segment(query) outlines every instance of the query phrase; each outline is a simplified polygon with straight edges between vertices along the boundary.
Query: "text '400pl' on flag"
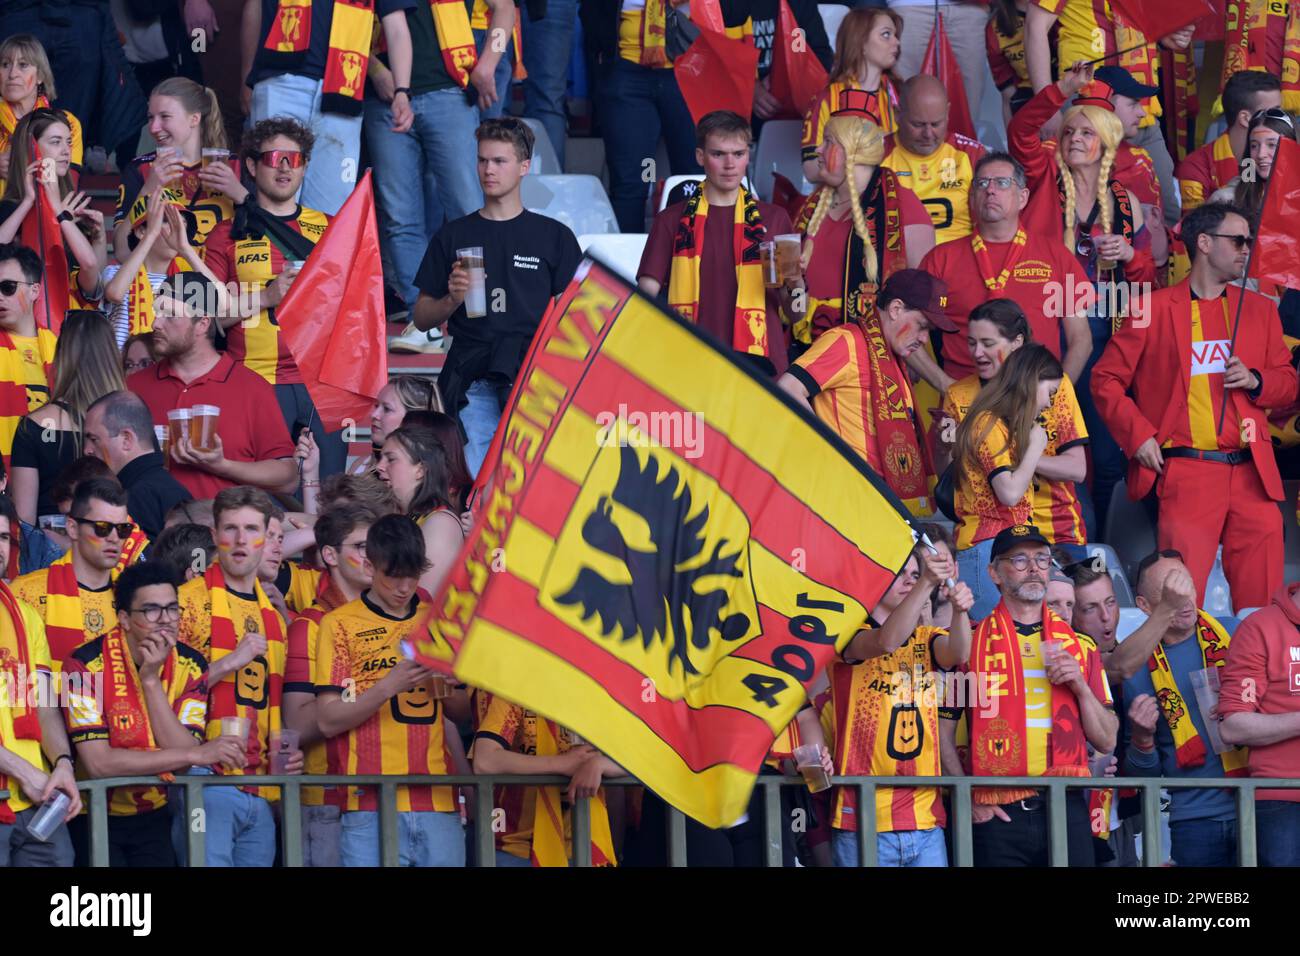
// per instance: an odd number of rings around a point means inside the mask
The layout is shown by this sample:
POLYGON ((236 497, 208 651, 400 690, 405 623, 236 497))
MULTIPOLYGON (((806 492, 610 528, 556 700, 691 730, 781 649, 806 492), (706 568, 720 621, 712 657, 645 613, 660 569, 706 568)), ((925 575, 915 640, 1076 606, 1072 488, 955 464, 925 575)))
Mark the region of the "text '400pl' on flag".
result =
POLYGON ((542 322, 502 420, 491 476, 475 507, 475 524, 414 648, 419 660, 572 728, 669 802, 709 826, 730 825, 744 812, 757 771, 774 739, 795 717, 814 678, 859 629, 907 557, 913 541, 901 504, 836 436, 684 321, 659 309, 607 269, 589 260, 542 322), (661 426, 688 418, 703 425, 686 450, 665 439, 661 426))

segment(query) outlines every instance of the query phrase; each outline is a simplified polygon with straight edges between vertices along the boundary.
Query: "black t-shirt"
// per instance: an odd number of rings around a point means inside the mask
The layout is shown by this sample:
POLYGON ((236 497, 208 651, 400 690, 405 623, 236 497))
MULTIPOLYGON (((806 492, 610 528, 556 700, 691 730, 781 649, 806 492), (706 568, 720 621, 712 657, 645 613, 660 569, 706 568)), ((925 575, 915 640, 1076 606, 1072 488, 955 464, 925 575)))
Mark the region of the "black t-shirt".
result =
POLYGON ((30 418, 24 418, 19 421, 14 437, 11 460, 11 468, 23 467, 35 469, 38 474, 39 490, 37 504, 37 516, 60 514, 50 494, 54 483, 63 470, 80 455, 80 437, 76 431, 55 429, 47 430, 40 421, 30 418))
POLYGON ((581 260, 581 251, 573 232, 560 221, 527 210, 507 221, 488 220, 477 212, 445 224, 433 238, 415 279, 420 291, 438 299, 448 293, 448 279, 459 248, 481 246, 485 253, 487 316, 467 318, 463 303, 450 317, 449 330, 453 338, 487 343, 510 335, 531 339, 551 299, 564 291, 581 260))
MULTIPOLYGON (((291 72, 298 75, 320 80, 324 78, 334 6, 333 0, 318 0, 310 4, 310 28, 309 43, 305 58, 291 72)), ((279 0, 262 0, 261 27, 258 40, 258 51, 262 51, 279 11, 279 0)), ((392 13, 421 5, 428 11, 429 7, 427 0, 377 0, 374 7, 375 15, 380 19, 392 13)), ((289 72, 282 68, 268 67, 255 61, 255 65, 246 81, 250 87, 265 79, 289 72)))

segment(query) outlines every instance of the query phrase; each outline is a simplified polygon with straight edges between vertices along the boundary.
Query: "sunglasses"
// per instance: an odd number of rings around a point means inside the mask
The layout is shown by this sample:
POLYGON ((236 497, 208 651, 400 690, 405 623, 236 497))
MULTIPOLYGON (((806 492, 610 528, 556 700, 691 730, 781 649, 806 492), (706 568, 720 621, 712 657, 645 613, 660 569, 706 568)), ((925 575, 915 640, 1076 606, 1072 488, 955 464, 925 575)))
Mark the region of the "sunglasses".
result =
POLYGON ((19 280, 5 279, 7 280, 0 280, 0 295, 7 297, 12 297, 16 292, 20 285, 37 285, 38 283, 19 280))
POLYGON ((306 161, 301 151, 296 150, 274 149, 260 152, 257 156, 262 165, 272 168, 279 168, 282 163, 287 163, 289 168, 295 169, 304 166, 306 161))
POLYGON ((98 537, 107 538, 111 531, 116 530, 120 539, 125 540, 130 536, 134 529, 134 525, 130 522, 122 523, 117 523, 106 521, 99 521, 77 517, 74 519, 78 525, 90 526, 98 537))
POLYGON ((1253 237, 1249 235, 1212 233, 1210 235, 1220 238, 1226 239, 1232 242, 1235 248, 1239 251, 1246 248, 1252 241, 1253 237))
POLYGON ((1294 130, 1295 126, 1291 117, 1286 111, 1279 108, 1269 108, 1258 111, 1252 115, 1251 120, 1253 122, 1262 119, 1273 120, 1283 122, 1288 126, 1294 130))

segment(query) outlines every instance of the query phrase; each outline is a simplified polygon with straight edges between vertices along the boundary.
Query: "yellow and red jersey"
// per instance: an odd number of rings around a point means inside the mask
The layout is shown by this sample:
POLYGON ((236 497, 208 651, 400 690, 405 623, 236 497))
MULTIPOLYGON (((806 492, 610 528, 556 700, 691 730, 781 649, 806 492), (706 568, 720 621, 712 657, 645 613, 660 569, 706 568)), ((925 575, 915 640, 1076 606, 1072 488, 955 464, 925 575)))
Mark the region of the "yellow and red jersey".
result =
MULTIPOLYGON (((20 647, 18 630, 4 610, 0 609, 0 675, 4 687, 25 689, 34 685, 33 674, 44 674, 48 679, 52 673, 51 658, 42 621, 35 609, 20 599, 15 604, 20 615, 25 646, 20 647), (25 659, 30 673, 21 673, 20 663, 25 659)), ((18 737, 15 726, 15 716, 20 711, 6 702, 0 709, 0 740, 8 751, 40 770, 48 773, 50 768, 44 755, 39 737, 18 737)), ((0 818, 30 808, 32 804, 16 781, 0 772, 0 787, 8 791, 7 808, 0 803, 0 818)))
MULTIPOLYGON (((63 670, 70 689, 65 711, 69 740, 75 746, 90 741, 111 741, 110 722, 120 716, 105 712, 104 695, 88 692, 94 681, 105 679, 105 639, 101 636, 85 644, 71 655, 63 670)), ((207 712, 206 663, 201 654, 187 645, 178 643, 173 652, 173 664, 162 669, 164 693, 180 723, 201 743, 204 738, 207 712)), ((109 814, 115 816, 129 816, 161 809, 166 803, 165 787, 114 787, 109 796, 109 814)), ((136 686, 137 700, 144 700, 139 676, 130 654, 125 654, 125 671, 136 686)), ((143 712, 145 722, 150 721, 146 706, 143 712)))
MULTIPOLYGON (((327 611, 319 604, 303 610, 290 626, 288 633, 284 693, 315 693, 316 689, 313 680, 319 645, 319 623, 327 611)), ((328 772, 326 741, 320 740, 304 749, 304 773, 308 775, 322 775, 328 772)), ((302 787, 301 799, 302 805, 315 806, 337 802, 336 787, 302 787)))
POLYGON ((900 183, 915 193, 929 213, 936 233, 936 245, 969 235, 973 229, 969 206, 969 199, 974 167, 987 150, 982 144, 954 131, 932 155, 922 156, 905 149, 896 136, 887 140, 883 166, 894 171, 900 178, 900 183))
MULTIPOLYGON (((932 642, 947 631, 920 625, 906 643, 893 652, 855 665, 836 663, 830 667, 830 703, 821 712, 823 731, 831 743, 836 775, 901 776, 938 776, 942 774, 938 733, 939 705, 945 684, 933 657, 932 642)), ((878 832, 921 830, 944 826, 945 814, 938 788, 922 787, 911 788, 880 786, 876 792, 876 827, 878 832)), ((858 825, 857 788, 836 787, 832 827, 856 832, 858 825)))
MULTIPOLYGON (((117 625, 112 584, 97 590, 93 590, 78 586, 77 595, 81 612, 80 620, 50 621, 48 577, 49 568, 32 571, 14 580, 10 585, 14 595, 34 608, 47 626, 47 639, 50 626, 61 626, 69 631, 80 629, 82 635, 76 646, 56 646, 51 649, 54 669, 57 673, 72 653, 80 647, 108 632, 117 625)), ((69 608, 75 616, 75 604, 69 608)))
MULTIPOLYGON (((831 115, 845 105, 841 100, 844 93, 861 89, 853 79, 831 82, 814 100, 805 114, 801 144, 803 162, 814 160, 822 143, 825 126, 831 115)), ((884 74, 877 89, 867 92, 867 111, 876 118, 883 133, 887 135, 895 132, 897 124, 898 94, 890 77, 884 74)))
MULTIPOLYGON (((231 234, 231 223, 223 222, 214 228, 204 249, 204 260, 220 283, 239 282, 241 289, 260 290, 285 270, 286 260, 283 250, 270 237, 234 239, 231 234)), ((301 384, 303 380, 290 349, 280 333, 280 328, 272 308, 228 328, 228 350, 232 356, 271 384, 301 384)), ((325 213, 299 206, 293 215, 279 218, 285 226, 301 235, 313 245, 320 240, 331 218, 325 213)))
MULTIPOLYGON (((1000 473, 1013 470, 1016 466, 1010 447, 1010 432, 1004 420, 994 418, 988 432, 978 446, 976 462, 954 462, 955 466, 962 469, 964 480, 955 483, 954 506, 957 516, 956 543, 959 550, 964 550, 995 536, 1006 527, 1028 523, 1033 510, 1033 503, 1028 489, 1019 502, 1011 506, 1004 505, 993 491, 991 481, 1000 473)), ((973 423, 978 436, 989 423, 986 412, 985 417, 973 423)), ((956 420, 955 410, 945 398, 945 410, 956 420)))
POLYGON ((1226 131, 1214 140, 1196 149, 1177 165, 1175 172, 1181 195, 1181 210, 1184 215, 1201 205, 1217 190, 1225 186, 1238 175, 1239 164, 1226 131))
MULTIPOLYGON (((386 774, 415 775, 447 773, 450 761, 445 746, 442 702, 433 698, 427 683, 393 696, 362 724, 327 741, 327 761, 330 774, 386 774)), ((414 629, 419 604, 414 602, 406 617, 393 618, 363 596, 325 615, 320 622, 314 677, 317 693, 354 693, 358 698, 377 683, 401 658, 400 642, 414 629)), ((450 811, 456 810, 452 787, 404 786, 397 788, 397 811, 450 811)), ((344 811, 378 811, 378 787, 348 787, 344 811)))

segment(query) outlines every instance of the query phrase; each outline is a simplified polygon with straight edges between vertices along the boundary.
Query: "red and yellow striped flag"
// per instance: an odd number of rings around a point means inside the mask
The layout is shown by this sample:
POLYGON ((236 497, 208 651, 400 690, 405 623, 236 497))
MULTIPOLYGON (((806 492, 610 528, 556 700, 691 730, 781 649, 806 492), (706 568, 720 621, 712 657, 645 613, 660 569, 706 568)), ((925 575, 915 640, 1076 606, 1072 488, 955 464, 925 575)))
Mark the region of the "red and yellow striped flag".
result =
POLYGON ((909 554, 912 538, 903 508, 873 473, 833 433, 686 323, 662 311, 604 267, 587 261, 540 326, 502 421, 490 475, 475 510, 475 524, 413 648, 418 659, 478 686, 572 728, 672 804, 710 827, 726 826, 741 816, 766 752, 806 700, 807 688, 863 623, 909 554))

